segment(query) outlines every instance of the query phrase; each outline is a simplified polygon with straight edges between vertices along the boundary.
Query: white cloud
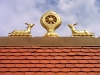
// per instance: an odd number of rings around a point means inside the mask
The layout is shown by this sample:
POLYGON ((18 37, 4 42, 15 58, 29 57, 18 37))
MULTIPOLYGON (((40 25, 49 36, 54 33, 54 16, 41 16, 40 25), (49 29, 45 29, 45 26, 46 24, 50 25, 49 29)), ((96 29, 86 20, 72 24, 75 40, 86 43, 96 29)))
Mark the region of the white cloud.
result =
POLYGON ((13 31, 14 30, 20 30, 25 29, 26 25, 23 24, 26 22, 31 23, 35 23, 35 25, 32 29, 32 36, 41 36, 45 34, 46 32, 46 31, 40 24, 40 19, 43 14, 49 10, 53 10, 58 14, 59 14, 62 19, 63 23, 62 24, 57 30, 56 32, 61 36, 69 36, 71 35, 71 31, 67 25, 69 23, 74 23, 78 22, 78 24, 76 28, 79 30, 86 30, 86 29, 92 32, 93 32, 98 36, 100 35, 99 32, 99 26, 100 20, 99 22, 100 16, 98 10, 99 10, 98 6, 95 5, 96 0, 65 0, 34 0, 9 0, 7 3, 7 0, 1 0, 0 5, 0 27, 0 36, 7 36, 9 32, 13 31), (59 2, 56 2, 57 1, 59 2))

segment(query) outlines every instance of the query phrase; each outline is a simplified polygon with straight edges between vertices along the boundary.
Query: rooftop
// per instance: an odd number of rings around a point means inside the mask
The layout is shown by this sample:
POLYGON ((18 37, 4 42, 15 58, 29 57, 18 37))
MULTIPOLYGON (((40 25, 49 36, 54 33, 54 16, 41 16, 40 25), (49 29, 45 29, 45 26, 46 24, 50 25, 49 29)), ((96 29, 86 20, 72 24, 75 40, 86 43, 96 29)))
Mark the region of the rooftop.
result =
POLYGON ((0 37, 0 75, 37 75, 74 75, 100 75, 100 38, 88 37, 0 37))

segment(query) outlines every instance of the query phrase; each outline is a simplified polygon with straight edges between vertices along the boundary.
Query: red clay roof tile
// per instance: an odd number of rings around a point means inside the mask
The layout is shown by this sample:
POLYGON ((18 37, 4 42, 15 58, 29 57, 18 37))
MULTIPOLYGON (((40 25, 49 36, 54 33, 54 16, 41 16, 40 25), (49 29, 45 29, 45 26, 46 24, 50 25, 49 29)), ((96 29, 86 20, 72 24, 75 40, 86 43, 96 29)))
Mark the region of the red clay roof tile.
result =
POLYGON ((30 69, 26 67, 27 68, 19 68, 19 71, 26 72, 26 71, 30 71, 30 69))
POLYGON ((72 70, 69 68, 61 68, 61 72, 70 72, 72 70))
POLYGON ((75 72, 68 72, 67 75, 77 75, 77 73, 75 72))
POLYGON ((89 72, 88 75, 99 75, 98 72, 89 72))
MULTIPOLYGON (((45 75, 56 75, 56 73, 54 72, 46 72, 45 75)), ((36 75, 38 75, 37 73, 36 75)))
POLYGON ((20 71, 20 69, 18 68, 9 68, 9 71, 13 72, 20 71))
POLYGON ((88 62, 88 60, 82 60, 84 59, 80 60, 82 59, 78 60, 79 62, 80 63, 87 64, 88 62))
MULTIPOLYGON (((24 64, 18 64, 20 63, 16 64, 15 63, 16 67, 20 68, 21 67, 26 67, 26 65, 24 64)), ((14 65, 14 64, 13 63, 13 65, 14 65)))
POLYGON ((67 66, 64 64, 55 64, 55 67, 62 68, 67 66))
POLYGON ((76 67, 85 67, 85 64, 75 64, 76 67))
POLYGON ((100 53, 100 47, 96 48, 96 47, 91 48, 91 47, 73 47, 49 47, 51 48, 46 47, 42 48, 43 47, 35 47, 37 48, 31 47, 19 47, 21 48, 15 47, 11 47, 7 48, 2 47, 1 49, 0 47, 0 75, 41 75, 39 74, 44 75, 99 75, 100 73, 100 57, 99 59, 100 53), (85 49, 82 49, 83 48, 85 49))
POLYGON ((25 75, 25 73, 23 72, 13 72, 13 75, 25 75))
MULTIPOLYGON (((16 64, 5 64, 5 67, 11 68, 16 67, 16 64)), ((4 65, 3 63, 2 65, 4 65)), ((20 64, 20 66, 21 66, 21 65, 20 64)))
POLYGON ((14 73, 10 72, 4 72, 3 75, 16 75, 14 73))
MULTIPOLYGON (((37 72, 33 75, 45 75, 45 72, 37 72)), ((48 73, 47 75, 49 75, 48 73)))
MULTIPOLYGON (((36 73, 34 72, 25 72, 25 75, 34 75, 36 73)), ((21 73, 21 75, 22 75, 22 74, 21 73)))
POLYGON ((57 72, 56 75, 67 75, 67 73, 61 72, 57 72))
MULTIPOLYGON (((86 72, 78 72, 78 75, 88 75, 88 73, 86 72)), ((91 74, 90 73, 90 75, 91 75, 91 74)))

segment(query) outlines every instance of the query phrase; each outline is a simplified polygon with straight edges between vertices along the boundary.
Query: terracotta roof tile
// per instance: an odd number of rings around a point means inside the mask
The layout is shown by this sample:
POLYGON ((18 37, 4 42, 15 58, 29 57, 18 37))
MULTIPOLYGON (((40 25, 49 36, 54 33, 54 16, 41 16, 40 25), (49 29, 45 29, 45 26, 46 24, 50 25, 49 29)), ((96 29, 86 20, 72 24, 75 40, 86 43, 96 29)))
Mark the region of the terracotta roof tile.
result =
POLYGON ((25 72, 25 75, 34 75, 36 73, 34 72, 25 72))
POLYGON ((100 69, 100 64, 95 64, 94 63, 95 67, 99 67, 100 69))
POLYGON ((77 60, 77 59, 80 60, 78 59, 83 59, 83 56, 74 56, 73 58, 77 60))
POLYGON ((89 72, 88 75, 100 75, 96 72, 89 72))
POLYGON ((13 75, 25 75, 25 73, 23 72, 13 72, 13 75))
MULTIPOLYGON (((39 67, 43 68, 47 66, 44 64, 35 64, 35 67, 39 67)), ((32 65, 32 64, 31 63, 31 65, 32 65)))
POLYGON ((62 70, 59 68, 51 68, 52 73, 53 72, 58 72, 62 70))
MULTIPOLYGON (((16 64, 15 63, 16 67, 20 68, 21 67, 26 67, 26 65, 24 64, 18 64, 20 63, 16 64)), ((13 65, 14 65, 14 64, 13 63, 13 65)), ((32 66, 32 65, 31 64, 31 66, 32 66)))
POLYGON ((0 75, 41 75, 39 74, 44 75, 100 75, 100 52, 100 47, 96 48, 97 47, 75 47, 43 47, 45 48, 39 47, 19 47, 12 47, 6 48, 8 47, 3 47, 1 48, 0 49, 0 75))
POLYGON ((88 59, 88 60, 93 58, 91 57, 93 56, 83 56, 83 59, 86 59, 84 60, 88 59))
POLYGON ((17 60, 23 59, 21 60, 29 58, 30 56, 29 57, 25 56, 17 56, 17 60))
POLYGON ((50 64, 56 64, 61 62, 58 60, 50 60, 50 64))
POLYGON ((32 61, 30 60, 21 60, 20 64, 21 63, 30 63, 32 61))
POLYGON ((76 52, 70 52, 66 54, 68 54, 68 56, 78 55, 77 54, 76 52))
MULTIPOLYGON (((69 63, 73 63, 71 64, 75 63, 79 63, 79 61, 77 60, 69 60, 69 63)), ((67 61, 68 61, 68 60, 67 59, 67 61)))
POLYGON ((13 73, 11 72, 4 72, 3 75, 13 75, 13 73))
MULTIPOLYGON (((68 60, 59 60, 60 65, 61 64, 64 64, 69 63, 68 60)), ((56 61, 57 61, 57 60, 56 59, 56 61)))
POLYGON ((17 59, 17 56, 13 55, 14 56, 8 56, 10 57, 6 56, 8 58, 6 59, 14 60, 12 59, 17 59))
POLYGON ((39 72, 40 70, 40 68, 30 68, 29 67, 30 71, 35 72, 39 72))
POLYGON ((69 68, 61 68, 61 72, 70 72, 72 70, 69 68))
POLYGON ((1 70, 0 68, 0 72, 4 72, 9 71, 9 68, 2 68, 1 70))
POLYGON ((88 60, 81 59, 83 60, 79 60, 79 63, 87 64, 88 62, 88 60))
POLYGON ((80 49, 80 52, 86 53, 90 52, 89 49, 80 49))
MULTIPOLYGON (((1 64, 8 64, 11 63, 11 60, 7 60, 6 58, 5 60, 1 60, 1 64)), ((1 59, 2 57, 0 57, 1 59)), ((4 58, 3 59, 4 59, 4 58)))
MULTIPOLYGON (((61 68, 66 67, 66 64, 55 64, 55 67, 61 68)), ((54 67, 54 66, 53 65, 53 67, 54 67)))
POLYGON ((67 73, 61 72, 57 72, 56 75, 67 75, 67 73))
MULTIPOLYGON (((45 75, 45 72, 37 72, 33 75, 45 75)), ((49 75, 48 73, 47 75, 49 75)))
POLYGON ((89 51, 95 53, 99 52, 98 49, 89 49, 89 51))
MULTIPOLYGON (((56 75, 56 73, 54 72, 46 72, 45 75, 56 75)), ((36 75, 38 75, 37 73, 36 75)))
POLYGON ((76 67, 85 67, 85 64, 75 64, 76 67))
POLYGON ((67 75, 77 75, 77 73, 75 72, 68 72, 67 75))
POLYGON ((27 68, 19 68, 19 71, 26 72, 26 71, 30 71, 30 69, 26 67, 27 68))
MULTIPOLYGON (((6 66, 3 67, 6 67, 11 68, 16 67, 16 64, 1 64, 6 66)), ((20 66, 21 66, 21 65, 20 64, 20 66)))
POLYGON ((75 64, 65 64, 66 67, 71 68, 76 67, 75 64))
POLYGON ((9 71, 16 72, 16 71, 20 71, 20 69, 18 68, 9 68, 9 71))
POLYGON ((11 64, 21 63, 21 60, 16 60, 18 59, 14 60, 11 60, 11 64))
MULTIPOLYGON (((86 72, 78 72, 78 75, 88 75, 88 73, 86 72)), ((91 75, 91 74, 90 73, 90 75, 91 75)))
MULTIPOLYGON (((39 60, 39 62, 45 64, 50 63, 50 60, 39 60)), ((51 61, 51 63, 52 63, 52 62, 51 61)))
POLYGON ((45 64, 45 67, 51 68, 56 67, 60 67, 58 65, 60 64, 45 64))
POLYGON ((78 72, 82 71, 81 68, 71 68, 71 71, 74 72, 78 72))
POLYGON ((56 58, 53 56, 47 56, 44 58, 49 60, 50 59, 51 60, 56 58))
POLYGON ((86 60, 91 64, 93 64, 94 63, 95 64, 99 62, 96 60, 86 60))
POLYGON ((81 68, 81 71, 87 72, 91 72, 92 71, 91 68, 81 68))
MULTIPOLYGON (((14 53, 19 52, 19 49, 8 49, 10 53, 14 53)), ((25 50, 23 48, 24 52, 25 50)), ((22 52, 22 49, 20 49, 21 50, 22 52)), ((1 48, 1 50, 2 50, 2 49, 1 48)))
POLYGON ((91 70, 96 72, 100 72, 100 68, 91 68, 91 70))
POLYGON ((85 64, 85 67, 91 67, 89 68, 97 67, 95 65, 97 64, 85 64))
POLYGON ((29 62, 33 64, 34 63, 40 63, 40 61, 38 60, 28 60, 32 62, 29 62))
POLYGON ((60 54, 58 53, 50 53, 51 56, 58 56, 60 54))

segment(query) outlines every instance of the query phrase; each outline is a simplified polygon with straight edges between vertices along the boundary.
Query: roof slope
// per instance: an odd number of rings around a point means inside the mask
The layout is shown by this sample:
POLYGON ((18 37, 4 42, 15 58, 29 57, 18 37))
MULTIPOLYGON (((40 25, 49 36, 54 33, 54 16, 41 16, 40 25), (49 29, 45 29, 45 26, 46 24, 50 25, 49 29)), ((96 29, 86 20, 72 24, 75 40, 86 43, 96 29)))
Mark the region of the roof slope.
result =
POLYGON ((44 75, 100 75, 100 47, 0 47, 0 75, 41 75, 39 74, 44 75))

